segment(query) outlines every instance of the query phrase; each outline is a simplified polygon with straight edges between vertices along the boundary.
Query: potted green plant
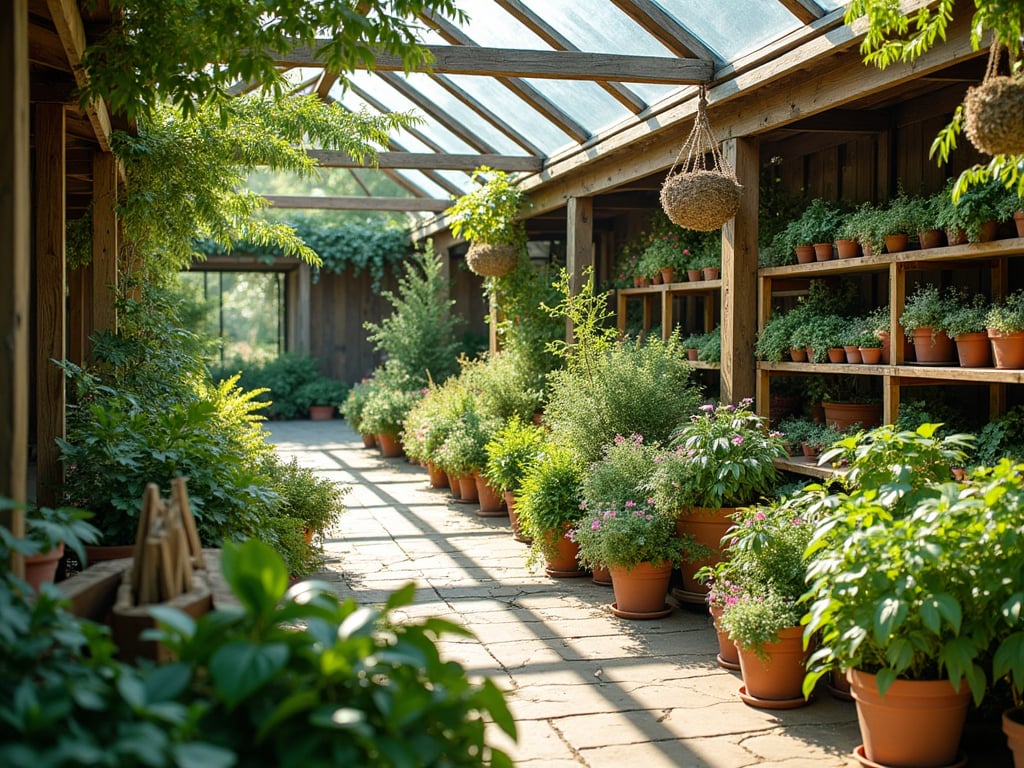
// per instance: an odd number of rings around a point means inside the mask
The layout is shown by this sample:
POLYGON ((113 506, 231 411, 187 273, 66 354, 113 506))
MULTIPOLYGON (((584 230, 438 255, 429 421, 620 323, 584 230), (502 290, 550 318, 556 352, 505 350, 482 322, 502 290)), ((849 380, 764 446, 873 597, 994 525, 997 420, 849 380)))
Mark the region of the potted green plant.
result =
POLYGON ((882 362, 882 352, 883 342, 876 331, 866 322, 865 327, 856 329, 849 339, 851 345, 855 345, 857 349, 863 364, 876 365, 882 362))
POLYGON ((996 584, 1004 575, 976 569, 977 560, 993 560, 992 529, 980 533, 988 491, 974 488, 965 492, 947 484, 950 464, 964 459, 965 436, 935 437, 936 424, 926 424, 911 432, 887 426, 842 442, 834 451, 853 453, 848 479, 851 491, 831 497, 832 510, 807 549, 815 556, 808 573, 811 603, 804 636, 817 637, 821 647, 814 653, 804 690, 809 693, 816 679, 831 667, 849 670, 868 760, 887 765, 946 765, 954 762, 971 692, 979 702, 988 684, 985 670, 1001 620, 996 604, 1006 596, 996 584), (915 688, 928 699, 928 712, 909 707, 910 721, 896 721, 915 688), (894 743, 884 737, 898 735, 894 743))
POLYGON ((516 507, 516 497, 527 470, 540 454, 545 443, 547 431, 542 427, 514 416, 495 432, 484 447, 487 458, 482 474, 491 485, 503 492, 514 538, 525 543, 531 543, 522 532, 516 507))
POLYGON ((957 306, 957 297, 955 291, 943 293, 932 283, 918 285, 907 298, 903 312, 900 317, 900 323, 904 331, 913 336, 915 353, 918 362, 927 363, 941 363, 953 361, 955 355, 955 348, 946 330, 946 320, 957 306))
POLYGON ((1000 180, 996 178, 982 183, 971 185, 954 202, 953 195, 953 179, 948 183, 946 188, 937 199, 939 210, 938 217, 941 226, 946 229, 950 243, 964 241, 958 234, 962 231, 969 243, 983 242, 995 239, 998 224, 1013 217, 1014 212, 1020 207, 1020 201, 1014 193, 1008 191, 1000 180))
MULTIPOLYGON (((28 507, 25 514, 25 538, 15 539, 5 527, 0 532, 5 542, 0 546, 19 552, 23 557, 26 581, 38 592, 43 583, 53 582, 66 547, 72 550, 82 563, 86 562, 86 545, 95 544, 99 539, 100 531, 88 522, 91 514, 87 511, 64 507, 56 508, 33 506, 28 507)), ((0 496, 0 512, 20 508, 25 509, 25 505, 16 504, 8 498, 0 496)))
POLYGON ((799 495, 785 501, 759 505, 737 511, 734 526, 727 535, 723 564, 716 572, 716 579, 728 581, 735 595, 724 607, 720 620, 721 627, 737 645, 744 685, 739 694, 746 704, 770 708, 805 703, 802 686, 808 652, 804 649, 800 624, 803 611, 799 601, 806 588, 806 566, 804 555, 814 530, 813 517, 805 500, 813 497, 799 495))
POLYGON ((399 457, 405 452, 398 438, 402 430, 404 420, 421 393, 400 388, 385 382, 376 380, 368 398, 362 415, 361 427, 375 434, 384 457, 399 457))
POLYGON ((353 430, 362 436, 364 447, 371 448, 376 445, 376 436, 371 432, 363 428, 363 414, 367 401, 372 390, 372 379, 365 378, 351 387, 342 406, 342 415, 353 430))
POLYGON ((1002 301, 994 302, 986 314, 986 324, 987 332, 992 348, 995 368, 1024 368, 1024 290, 1019 290, 1005 297, 1002 301))
POLYGON ((581 486, 584 468, 570 450, 550 439, 536 459, 527 468, 521 484, 516 506, 523 533, 532 540, 528 561, 531 565, 540 559, 546 562, 545 572, 554 577, 571 577, 584 575, 577 562, 578 546, 566 536, 583 514, 581 486))
POLYGON ((323 538, 345 510, 343 499, 351 488, 320 476, 307 467, 302 467, 294 457, 287 462, 275 456, 271 462, 272 466, 268 472, 273 488, 280 498, 279 511, 285 516, 296 519, 300 522, 307 544, 311 544, 315 535, 323 538))
POLYGON ((483 276, 500 277, 514 271, 525 244, 525 231, 521 223, 516 220, 525 202, 525 195, 507 173, 482 166, 472 173, 473 180, 481 184, 479 188, 458 198, 452 206, 445 211, 453 234, 457 237, 465 237, 471 244, 466 256, 467 264, 472 271, 483 276))
POLYGON ((884 248, 884 234, 881 230, 882 209, 869 203, 864 203, 857 208, 845 215, 842 219, 837 231, 837 237, 846 240, 855 240, 861 245, 864 255, 881 254, 884 248))
POLYGON ((808 313, 801 321, 803 337, 813 352, 812 362, 820 363, 830 360, 834 362, 845 362, 844 341, 849 324, 847 319, 835 314, 820 314, 808 313))
POLYGON ((462 413, 460 417, 447 432, 446 436, 435 456, 435 462, 451 476, 458 477, 460 490, 459 500, 463 502, 479 502, 479 496, 475 476, 486 465, 487 457, 485 447, 495 429, 494 425, 480 416, 476 409, 471 407, 462 413))
POLYGON ((799 320, 799 315, 795 315, 791 312, 784 313, 773 309, 772 315, 758 335, 755 347, 755 352, 759 359, 769 362, 782 362, 789 359, 790 355, 792 334, 795 322, 799 320))
POLYGON ((880 210, 877 225, 882 234, 886 249, 890 254, 908 250, 910 235, 917 233, 920 217, 919 210, 920 206, 919 199, 907 194, 901 189, 896 196, 890 200, 887 206, 880 210))
POLYGON ((832 244, 835 239, 842 217, 839 207, 833 203, 820 198, 814 198, 797 221, 799 237, 803 244, 811 244, 815 250, 815 256, 818 261, 830 260, 833 255, 832 244))
POLYGON ((667 283, 674 282, 677 275, 681 275, 687 268, 690 260, 690 250, 683 245, 678 232, 671 231, 662 233, 654 238, 644 251, 637 265, 638 273, 651 277, 660 273, 663 281, 667 283))
POLYGON ((991 348, 987 333, 986 321, 990 303, 985 295, 979 293, 972 296, 959 294, 944 322, 946 333, 955 341, 960 367, 988 367, 991 363, 991 348))
POLYGON ((294 395, 296 402, 307 411, 311 420, 329 420, 333 417, 336 407, 345 402, 348 394, 348 385, 344 382, 324 377, 320 377, 301 386, 294 395))
POLYGON ((673 516, 657 511, 643 497, 614 503, 587 506, 587 512, 571 531, 571 538, 579 547, 579 562, 585 567, 606 568, 610 571, 615 598, 611 611, 620 618, 646 619, 664 616, 673 610, 665 601, 672 569, 682 561, 682 544, 676 536, 673 516))
POLYGON ((697 359, 702 362, 717 363, 721 362, 721 330, 719 326, 705 333, 700 336, 697 348, 697 359))
POLYGON ((719 279, 720 273, 722 256, 721 251, 721 243, 712 240, 710 241, 705 241, 697 251, 695 260, 700 266, 703 280, 714 280, 719 279))

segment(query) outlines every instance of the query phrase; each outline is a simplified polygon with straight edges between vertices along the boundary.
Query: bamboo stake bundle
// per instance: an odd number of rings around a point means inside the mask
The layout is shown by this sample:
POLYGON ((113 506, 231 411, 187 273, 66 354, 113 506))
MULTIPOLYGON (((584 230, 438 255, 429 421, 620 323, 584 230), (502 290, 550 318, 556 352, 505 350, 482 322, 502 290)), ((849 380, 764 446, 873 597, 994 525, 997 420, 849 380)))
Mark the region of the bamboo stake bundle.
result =
POLYGON ((193 569, 205 566, 194 518, 189 505, 185 479, 180 477, 172 481, 171 499, 161 499, 158 486, 153 483, 148 484, 143 497, 130 582, 134 605, 143 605, 169 601, 192 589, 194 577, 193 569))

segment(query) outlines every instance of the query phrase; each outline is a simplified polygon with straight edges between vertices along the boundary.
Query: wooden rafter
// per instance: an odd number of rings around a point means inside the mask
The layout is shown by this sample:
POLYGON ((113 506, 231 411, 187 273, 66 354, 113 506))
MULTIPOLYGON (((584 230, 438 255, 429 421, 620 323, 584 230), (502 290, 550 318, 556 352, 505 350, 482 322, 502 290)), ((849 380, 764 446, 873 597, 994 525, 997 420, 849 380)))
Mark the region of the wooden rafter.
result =
MULTIPOLYGON (((551 25, 525 5, 521 0, 496 0, 497 4, 523 24, 551 46, 554 50, 579 51, 578 47, 551 25)), ((626 87, 616 82, 599 82, 600 86, 634 114, 640 113, 646 106, 645 102, 626 87)))
MULTIPOLYGON (((84 87, 88 82, 88 77, 82 64, 86 43, 85 27, 77 3, 73 0, 46 0, 54 24, 79 87, 84 87)), ((110 116, 105 103, 101 101, 94 101, 86 106, 87 115, 95 133, 96 140, 104 151, 110 152, 110 138, 112 130, 110 116)))
POLYGON ((451 201, 446 199, 416 198, 370 197, 302 196, 266 195, 265 198, 277 208, 286 209, 356 210, 361 211, 428 212, 442 212, 451 206, 451 201))
POLYGON ((442 87, 496 128, 530 154, 539 157, 545 154, 543 150, 491 110, 482 104, 449 78, 443 75, 432 74, 432 78, 442 87))
MULTIPOLYGON (((485 154, 411 153, 412 152, 378 152, 376 165, 378 169, 442 170, 455 170, 470 171, 482 165, 509 172, 536 172, 541 170, 544 162, 538 157, 515 156, 496 154, 485 154)), ((316 160, 320 166, 328 168, 346 168, 369 167, 369 163, 362 163, 343 151, 321 150, 310 150, 306 153, 316 160)))
POLYGON ((812 23, 825 15, 825 11, 818 3, 813 0, 778 0, 778 2, 804 24, 808 24, 812 23))
POLYGON ((380 72, 378 76, 399 92, 473 149, 486 153, 496 153, 495 148, 480 138, 412 86, 403 78, 391 72, 380 72))
MULTIPOLYGON (((461 196, 465 191, 434 170, 424 169, 419 169, 424 176, 450 194, 457 196, 461 196)), ((393 139, 389 140, 389 147, 394 151, 401 153, 405 151, 404 147, 393 139)), ((405 176, 395 171, 389 171, 397 178, 405 179, 405 176)), ((423 197, 429 196, 421 190, 418 194, 423 197)))
POLYGON ((618 8, 675 55, 682 56, 696 56, 709 62, 722 63, 721 58, 701 40, 658 5, 650 0, 611 0, 618 8))
MULTIPOLYGON (((578 143, 582 143, 590 138, 590 132, 531 85, 520 78, 512 77, 497 77, 496 80, 518 96, 550 122, 555 125, 578 143)), ((445 19, 434 15, 425 15, 424 20, 431 24, 447 43, 471 47, 475 44, 465 33, 445 19)))
MULTIPOLYGON (((482 47, 474 45, 424 45, 435 60, 428 66, 431 71, 450 74, 595 81, 600 82, 609 81, 683 85, 709 82, 713 72, 713 62, 704 59, 625 55, 620 54, 482 47)), ((297 46, 284 54, 271 53, 276 64, 290 66, 321 66, 323 62, 317 52, 331 40, 317 40, 315 47, 297 46)), ((374 57, 373 69, 381 71, 405 71, 405 64, 400 56, 379 54, 374 57)))

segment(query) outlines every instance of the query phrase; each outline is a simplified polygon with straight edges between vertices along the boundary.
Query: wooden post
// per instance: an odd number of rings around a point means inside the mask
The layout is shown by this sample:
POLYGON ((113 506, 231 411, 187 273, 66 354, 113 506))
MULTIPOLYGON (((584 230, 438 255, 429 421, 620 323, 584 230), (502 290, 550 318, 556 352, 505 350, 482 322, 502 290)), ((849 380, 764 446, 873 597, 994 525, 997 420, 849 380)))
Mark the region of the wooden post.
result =
POLYGON ((309 265, 301 261, 295 269, 287 273, 287 306, 286 310, 287 326, 287 337, 286 342, 288 351, 300 354, 311 354, 311 299, 312 271, 309 265))
MULTIPOLYGON (((566 255, 571 295, 577 295, 583 287, 585 269, 594 265, 593 237, 593 199, 588 197, 573 197, 568 200, 567 209, 567 232, 566 255)), ((573 331, 567 319, 566 328, 566 340, 571 342, 573 338, 573 331)))
POLYGON ((759 182, 759 145, 755 138, 734 138, 723 143, 724 155, 733 166, 743 187, 739 209, 734 219, 725 224, 722 231, 721 399, 727 402, 737 402, 742 398, 755 396, 755 372, 754 343, 757 327, 757 293, 759 182))
POLYGON ((118 224, 116 214, 117 188, 117 174, 116 159, 109 153, 98 151, 93 154, 93 181, 92 292, 92 331, 117 331, 116 303, 118 283, 118 224))
POLYGON ((36 276, 36 354, 37 498, 40 505, 53 506, 58 504, 63 475, 56 438, 63 438, 65 433, 65 379, 63 371, 51 361, 65 358, 65 121, 64 106, 59 104, 38 104, 35 108, 35 250, 36 276))
MULTIPOLYGON (((27 0, 11 0, 0 5, 0 371, 0 471, 0 494, 20 502, 26 499, 26 471, 27 467, 29 360, 28 346, 30 273, 30 181, 28 149, 30 145, 28 34, 27 0)), ((24 513, 20 510, 2 510, 0 514, 0 523, 19 537, 24 536, 24 513)), ((24 575, 22 557, 15 556, 12 568, 17 575, 24 575)))

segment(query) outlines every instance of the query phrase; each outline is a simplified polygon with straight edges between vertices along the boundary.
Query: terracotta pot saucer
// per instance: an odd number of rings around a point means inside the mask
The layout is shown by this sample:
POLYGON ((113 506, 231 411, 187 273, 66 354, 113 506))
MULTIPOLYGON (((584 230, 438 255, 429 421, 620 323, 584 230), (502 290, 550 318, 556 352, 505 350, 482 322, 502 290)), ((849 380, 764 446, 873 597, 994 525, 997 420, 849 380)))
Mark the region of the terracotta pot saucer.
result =
POLYGON ((671 590, 671 596, 681 603, 706 606, 708 597, 706 592, 692 592, 676 587, 671 590))
POLYGON ((503 507, 493 511, 486 511, 478 510, 476 514, 480 517, 489 518, 493 518, 508 517, 508 512, 507 508, 503 507))
POLYGON ((458 504, 471 504, 478 505, 478 499, 470 499, 463 497, 453 498, 451 501, 458 504))
POLYGON ((840 701, 853 702, 854 700, 849 690, 838 687, 830 683, 826 683, 825 687, 833 698, 840 700, 840 701))
MULTIPOLYGON (((865 768, 891 768, 891 766, 887 766, 868 759, 864 752, 864 745, 862 744, 856 747, 853 753, 854 758, 865 768)), ((965 753, 961 751, 958 753, 956 761, 939 768, 962 768, 968 764, 968 759, 965 753)))
POLYGON ((673 607, 666 602, 661 610, 650 612, 640 612, 622 611, 617 608, 617 603, 613 602, 609 607, 612 613, 617 617, 626 619, 643 620, 662 618, 672 613, 673 607))
POLYGON ((746 704, 753 707, 763 709, 785 710, 798 708, 807 705, 813 699, 806 699, 802 696, 795 697, 790 699, 764 699, 755 697, 748 694, 745 685, 741 685, 739 691, 740 698, 746 704))
POLYGON ((549 576, 556 578, 574 578, 586 576, 589 574, 584 569, 570 570, 559 570, 546 567, 544 572, 549 576))
POLYGON ((726 660, 721 654, 716 654, 716 660, 719 666, 730 671, 740 671, 740 664, 726 660))

